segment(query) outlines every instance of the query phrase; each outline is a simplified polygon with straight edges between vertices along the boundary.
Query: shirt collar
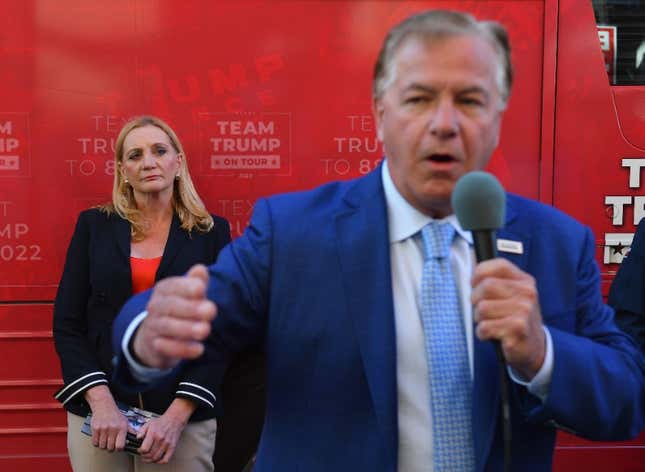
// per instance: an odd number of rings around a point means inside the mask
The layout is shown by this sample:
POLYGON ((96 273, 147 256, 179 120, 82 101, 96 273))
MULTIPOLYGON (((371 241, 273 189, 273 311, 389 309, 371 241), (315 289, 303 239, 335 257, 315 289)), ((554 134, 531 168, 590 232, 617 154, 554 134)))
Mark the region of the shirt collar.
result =
MULTIPOLYGON (((388 218, 389 243, 399 242, 415 235, 426 225, 434 219, 419 211, 407 202, 404 197, 400 194, 393 181, 389 172, 387 160, 384 160, 381 169, 381 174, 387 208, 388 218)), ((459 235, 472 245, 472 236, 471 232, 462 229, 455 215, 453 214, 441 219, 451 224, 459 235)))

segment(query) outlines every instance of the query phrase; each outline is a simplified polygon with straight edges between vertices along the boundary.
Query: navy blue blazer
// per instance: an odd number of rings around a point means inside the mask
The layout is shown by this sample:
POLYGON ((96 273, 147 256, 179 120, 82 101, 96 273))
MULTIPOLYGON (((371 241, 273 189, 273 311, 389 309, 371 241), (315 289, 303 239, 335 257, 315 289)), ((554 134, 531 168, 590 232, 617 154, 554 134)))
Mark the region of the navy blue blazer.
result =
POLYGON ((634 340, 638 342, 642 350, 645 351, 645 217, 640 222, 634 236, 630 251, 626 259, 622 263, 610 289, 608 302, 616 311, 616 321, 620 328, 632 336, 634 340))
MULTIPOLYGON (((255 471, 397 471, 398 431, 395 330, 386 205, 379 168, 362 178, 347 182, 327 184, 312 191, 259 200, 246 233, 222 251, 216 264, 210 267, 209 297, 220 307, 205 349, 214 376, 219 378, 233 353, 260 339, 265 339, 267 358, 267 410, 255 471)), ((554 366, 550 392, 544 405, 521 386, 512 384, 513 467, 518 471, 550 470, 557 427, 594 439, 615 439, 635 436, 644 424, 645 367, 632 342, 614 326, 612 310, 601 301, 598 269, 594 259, 594 242, 591 231, 553 208, 509 194, 506 225, 498 237, 523 242, 524 254, 506 257, 536 278, 544 321, 549 328, 554 342, 554 366)), ((498 371, 492 343, 475 341, 473 422, 477 471, 501 470, 502 456, 498 371)), ((132 318, 143 309, 149 296, 148 292, 127 302, 115 324, 114 338, 119 340, 132 318)), ((136 389, 121 355, 116 376, 136 389)))
MULTIPOLYGON (((113 321, 122 305, 132 296, 132 283, 130 265, 130 224, 115 213, 109 215, 97 209, 89 209, 80 214, 70 244, 54 307, 54 323, 53 330, 55 345, 61 361, 64 385, 55 395, 68 411, 84 417, 89 411, 89 405, 85 402, 83 394, 87 388, 101 384, 108 385, 116 399, 159 413, 163 413, 176 396, 193 400, 198 406, 190 420, 213 418, 217 412, 218 385, 210 375, 208 366, 202 361, 191 364, 174 383, 169 383, 139 397, 120 389, 108 381, 112 374, 113 354, 110 335, 113 321)), ((194 232, 190 234, 181 228, 179 218, 175 215, 172 222, 166 246, 155 279, 184 274, 194 263, 212 264, 222 248, 231 241, 228 221, 214 215, 215 227, 207 233, 194 232)))

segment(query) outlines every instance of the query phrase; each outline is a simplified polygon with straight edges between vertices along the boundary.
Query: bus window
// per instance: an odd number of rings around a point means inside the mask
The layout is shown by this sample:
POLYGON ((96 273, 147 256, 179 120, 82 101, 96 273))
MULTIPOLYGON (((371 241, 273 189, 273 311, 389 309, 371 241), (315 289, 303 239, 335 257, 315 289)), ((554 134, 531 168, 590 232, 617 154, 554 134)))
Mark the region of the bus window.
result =
POLYGON ((611 85, 645 85, 645 8, 643 0, 591 0, 596 20, 601 49, 605 60, 605 65, 611 85))

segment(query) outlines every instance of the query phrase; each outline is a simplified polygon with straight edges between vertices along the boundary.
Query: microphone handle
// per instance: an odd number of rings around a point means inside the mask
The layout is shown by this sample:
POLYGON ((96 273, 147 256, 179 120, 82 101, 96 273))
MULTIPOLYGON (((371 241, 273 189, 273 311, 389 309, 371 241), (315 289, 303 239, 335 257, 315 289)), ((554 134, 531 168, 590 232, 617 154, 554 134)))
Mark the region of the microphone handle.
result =
POLYGON ((484 261, 498 257, 497 256, 496 234, 495 230, 478 230, 472 232, 476 258, 478 263, 484 261))
MULTIPOLYGON (((472 232, 473 240, 477 263, 498 257, 496 241, 496 234, 495 230, 477 230, 472 232)), ((499 341, 493 341, 498 359, 502 362, 505 362, 502 349, 499 341)))
MULTIPOLYGON (((503 452, 503 468, 504 472, 509 472, 511 467, 511 428, 510 405, 508 381, 506 369, 506 362, 500 342, 496 340, 492 341, 496 353, 499 372, 501 401, 502 426, 503 452)), ((496 234, 494 230, 481 230, 472 232, 476 258, 478 263, 484 261, 498 257, 497 254, 496 234)))

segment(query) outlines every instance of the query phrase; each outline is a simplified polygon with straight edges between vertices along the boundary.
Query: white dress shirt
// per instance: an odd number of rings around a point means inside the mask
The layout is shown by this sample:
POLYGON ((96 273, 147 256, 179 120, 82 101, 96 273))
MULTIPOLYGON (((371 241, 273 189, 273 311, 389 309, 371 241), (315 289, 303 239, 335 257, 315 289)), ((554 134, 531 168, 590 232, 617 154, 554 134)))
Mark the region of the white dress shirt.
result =
MULTIPOLYGON (((387 207, 396 336, 399 448, 398 453, 398 472, 432 471, 432 424, 430 404, 429 379, 421 317, 420 296, 420 284, 424 258, 420 230, 433 219, 417 210, 400 195, 391 178, 386 161, 382 167, 382 179, 387 207)), ((471 373, 473 377, 473 334, 472 307, 470 302, 471 290, 470 282, 476 261, 471 232, 462 230, 454 214, 445 218, 455 229, 457 234, 451 247, 450 262, 457 286, 464 322, 471 373)), ((524 382, 509 369, 512 380, 525 386, 544 401, 548 392, 553 364, 553 351, 550 335, 545 327, 547 342, 547 353, 544 364, 536 376, 529 382, 524 382)))

